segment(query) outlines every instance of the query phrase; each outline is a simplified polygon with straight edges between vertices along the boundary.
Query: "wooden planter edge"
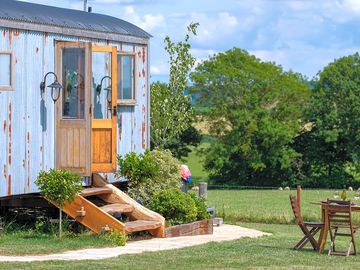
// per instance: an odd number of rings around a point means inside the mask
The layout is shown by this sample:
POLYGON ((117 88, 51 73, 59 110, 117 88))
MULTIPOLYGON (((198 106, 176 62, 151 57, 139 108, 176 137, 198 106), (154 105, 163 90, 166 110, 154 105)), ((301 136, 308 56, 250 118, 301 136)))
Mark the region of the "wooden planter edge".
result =
POLYGON ((188 236, 213 234, 213 221, 209 219, 210 220, 203 220, 190 223, 173 226, 169 227, 165 229, 165 236, 166 238, 171 237, 188 236))

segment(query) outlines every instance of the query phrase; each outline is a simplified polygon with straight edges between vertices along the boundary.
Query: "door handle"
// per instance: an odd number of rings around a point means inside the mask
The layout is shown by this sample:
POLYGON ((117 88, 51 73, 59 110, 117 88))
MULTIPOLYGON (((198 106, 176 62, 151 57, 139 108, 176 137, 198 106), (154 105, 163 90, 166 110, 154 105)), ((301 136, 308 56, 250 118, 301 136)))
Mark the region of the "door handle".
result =
POLYGON ((117 106, 113 106, 113 116, 117 116, 117 106))

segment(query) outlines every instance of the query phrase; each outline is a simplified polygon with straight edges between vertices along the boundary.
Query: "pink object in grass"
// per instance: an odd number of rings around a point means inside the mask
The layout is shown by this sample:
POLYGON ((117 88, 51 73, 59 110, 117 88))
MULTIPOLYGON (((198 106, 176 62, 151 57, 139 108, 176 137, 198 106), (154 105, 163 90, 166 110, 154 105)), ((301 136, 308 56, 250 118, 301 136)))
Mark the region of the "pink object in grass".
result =
POLYGON ((187 178, 191 177, 191 173, 187 165, 181 165, 180 168, 181 173, 181 177, 184 179, 189 179, 187 178))

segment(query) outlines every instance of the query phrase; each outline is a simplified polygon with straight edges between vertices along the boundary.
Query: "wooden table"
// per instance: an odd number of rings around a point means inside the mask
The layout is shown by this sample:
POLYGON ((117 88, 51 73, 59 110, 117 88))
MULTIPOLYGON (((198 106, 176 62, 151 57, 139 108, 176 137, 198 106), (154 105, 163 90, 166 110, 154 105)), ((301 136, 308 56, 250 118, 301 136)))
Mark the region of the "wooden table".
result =
MULTIPOLYGON (((320 248, 319 253, 322 254, 325 248, 328 232, 329 228, 328 213, 328 204, 324 201, 320 201, 322 202, 312 202, 312 204, 314 204, 321 205, 322 221, 323 223, 324 221, 324 225, 320 232, 320 235, 318 241, 320 248)), ((355 205, 351 207, 353 213, 354 212, 360 212, 360 205, 355 205)))

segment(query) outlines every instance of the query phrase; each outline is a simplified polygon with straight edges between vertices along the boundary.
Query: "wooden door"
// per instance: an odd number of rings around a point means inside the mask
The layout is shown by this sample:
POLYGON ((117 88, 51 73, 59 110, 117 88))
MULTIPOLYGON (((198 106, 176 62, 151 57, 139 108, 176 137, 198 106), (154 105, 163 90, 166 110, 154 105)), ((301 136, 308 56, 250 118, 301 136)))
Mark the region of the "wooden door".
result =
POLYGON ((116 47, 110 46, 98 46, 92 45, 92 77, 93 107, 92 130, 92 172, 114 172, 116 169, 116 125, 117 79, 117 60, 116 47))
POLYGON ((91 150, 90 146, 91 138, 91 108, 90 103, 91 99, 90 82, 90 70, 91 44, 82 42, 56 42, 56 72, 59 80, 64 87, 56 104, 56 143, 56 168, 62 168, 71 170, 85 176, 91 176, 91 150))

